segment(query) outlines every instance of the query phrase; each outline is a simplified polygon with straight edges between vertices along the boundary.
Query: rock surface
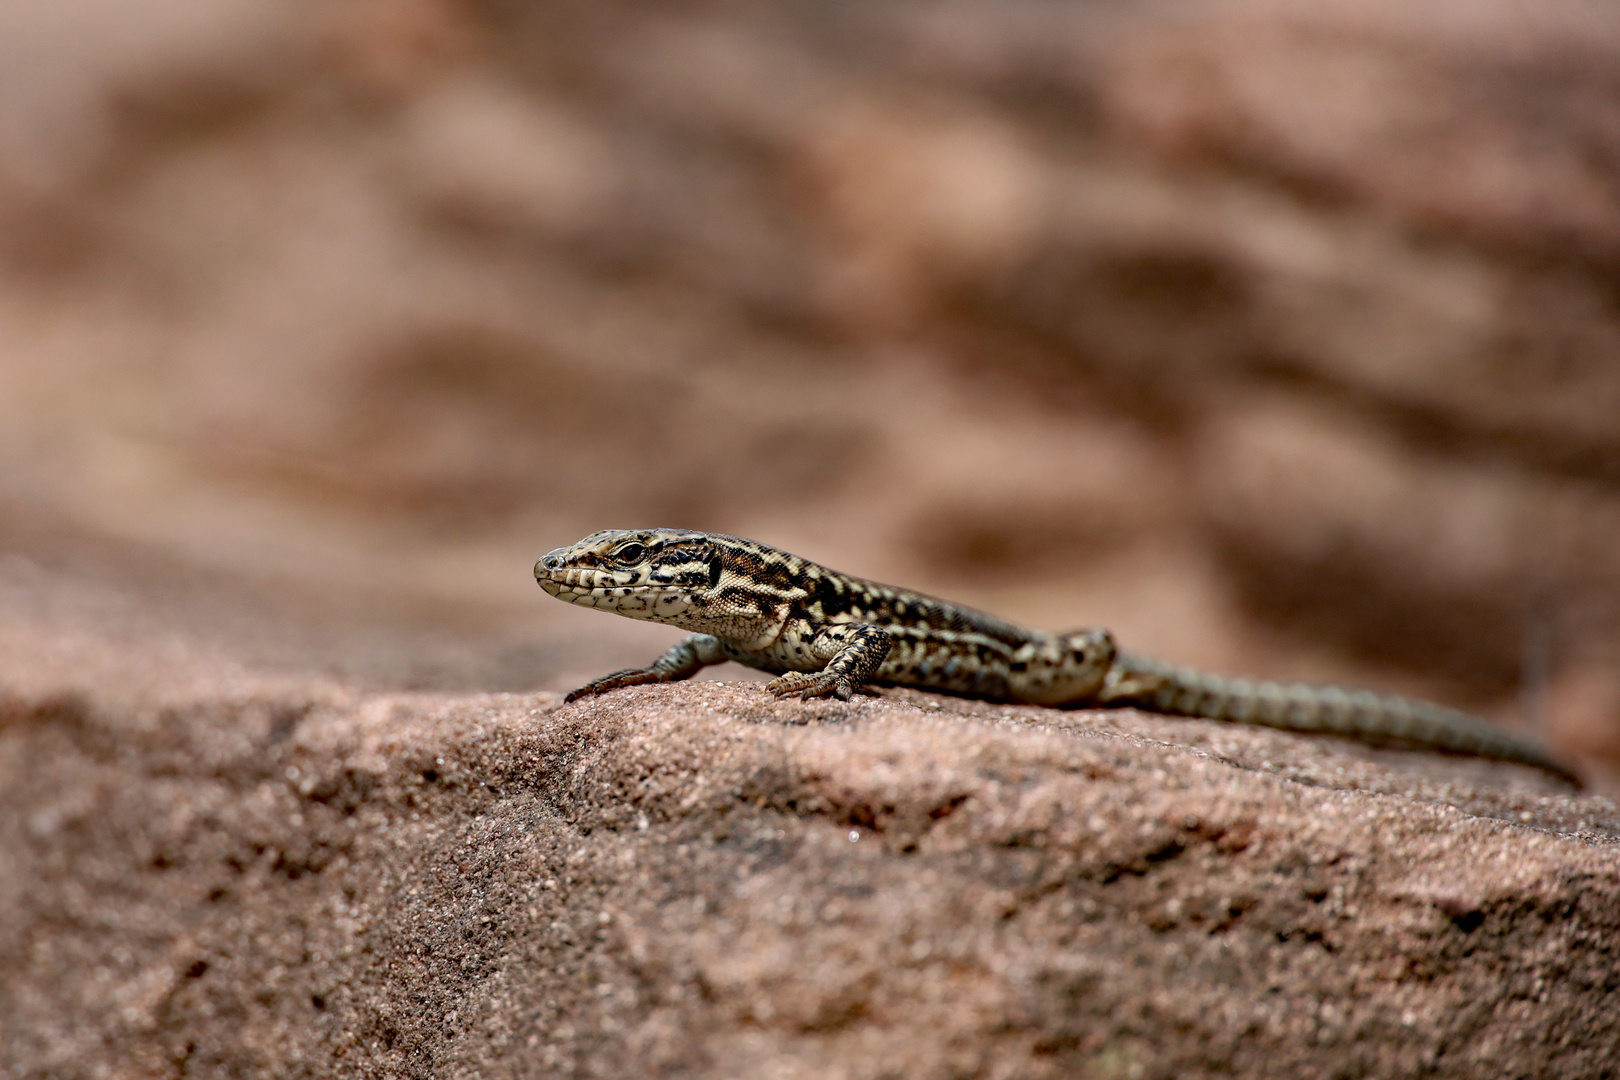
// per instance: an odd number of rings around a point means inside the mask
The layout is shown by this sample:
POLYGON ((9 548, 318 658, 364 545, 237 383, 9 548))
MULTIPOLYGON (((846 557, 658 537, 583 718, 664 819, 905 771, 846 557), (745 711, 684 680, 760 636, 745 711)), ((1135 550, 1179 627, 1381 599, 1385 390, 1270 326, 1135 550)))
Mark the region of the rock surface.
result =
POLYGON ((0 1039, 8 1077, 113 1075, 1023 1077, 1611 1075, 1620 1043, 1620 809, 1520 767, 1127 712, 1063 712, 889 691, 840 702, 776 702, 755 684, 702 682, 625 691, 565 707, 556 693, 494 694, 383 690, 263 660, 231 661, 229 632, 202 642, 83 570, 10 560, 0 638, 0 1039))

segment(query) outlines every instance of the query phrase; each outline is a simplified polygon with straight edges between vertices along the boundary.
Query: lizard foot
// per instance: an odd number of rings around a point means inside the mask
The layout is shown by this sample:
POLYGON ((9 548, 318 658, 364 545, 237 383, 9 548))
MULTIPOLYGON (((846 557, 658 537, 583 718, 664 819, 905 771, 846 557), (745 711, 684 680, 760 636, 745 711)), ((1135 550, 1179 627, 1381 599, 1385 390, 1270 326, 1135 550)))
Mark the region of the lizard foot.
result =
POLYGON ((599 695, 621 687, 666 681, 666 677, 653 669, 626 669, 602 676, 583 685, 567 694, 564 703, 570 703, 582 698, 599 695))
POLYGON ((846 701, 852 697, 853 689, 847 676, 823 671, 819 673, 789 672, 766 683, 766 690, 778 697, 798 696, 803 699, 830 695, 846 701))

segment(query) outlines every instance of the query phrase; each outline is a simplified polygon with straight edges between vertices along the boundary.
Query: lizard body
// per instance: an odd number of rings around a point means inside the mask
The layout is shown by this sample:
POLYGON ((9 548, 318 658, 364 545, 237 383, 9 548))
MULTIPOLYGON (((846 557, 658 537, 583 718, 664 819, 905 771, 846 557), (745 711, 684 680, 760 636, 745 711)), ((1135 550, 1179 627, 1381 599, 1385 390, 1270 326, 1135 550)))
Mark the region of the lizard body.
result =
POLYGON ((904 685, 989 700, 1054 706, 1135 707, 1162 713, 1376 739, 1386 739, 1529 764, 1573 780, 1573 774, 1534 744, 1468 715, 1427 702, 1345 688, 1229 678, 1192 671, 1120 651, 1109 631, 1095 628, 1054 634, 1025 628, 945 600, 847 575, 757 542, 721 534, 669 529, 602 530, 538 560, 535 579, 550 595, 571 603, 693 631, 649 667, 613 672, 570 692, 568 701, 625 686, 687 679, 705 666, 731 660, 776 674, 765 688, 778 696, 834 696, 846 700, 866 683, 904 685))

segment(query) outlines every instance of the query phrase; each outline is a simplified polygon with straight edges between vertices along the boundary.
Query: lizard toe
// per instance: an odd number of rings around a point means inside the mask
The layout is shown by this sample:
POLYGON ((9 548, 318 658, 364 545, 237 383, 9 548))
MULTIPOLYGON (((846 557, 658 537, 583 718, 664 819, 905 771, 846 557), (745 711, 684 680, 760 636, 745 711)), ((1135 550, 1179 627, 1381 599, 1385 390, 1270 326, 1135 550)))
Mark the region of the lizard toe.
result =
POLYGON ((805 700, 816 697, 833 695, 847 701, 852 695, 853 689, 848 680, 827 673, 813 674, 791 672, 766 683, 766 689, 779 697, 795 696, 805 700))
POLYGON ((801 672, 790 672, 770 680, 764 688, 778 698, 800 694, 809 688, 815 681, 814 677, 801 672))
POLYGON ((659 673, 651 669, 625 669, 595 679, 571 691, 565 698, 565 704, 587 697, 596 696, 621 687, 653 682, 663 681, 659 673))

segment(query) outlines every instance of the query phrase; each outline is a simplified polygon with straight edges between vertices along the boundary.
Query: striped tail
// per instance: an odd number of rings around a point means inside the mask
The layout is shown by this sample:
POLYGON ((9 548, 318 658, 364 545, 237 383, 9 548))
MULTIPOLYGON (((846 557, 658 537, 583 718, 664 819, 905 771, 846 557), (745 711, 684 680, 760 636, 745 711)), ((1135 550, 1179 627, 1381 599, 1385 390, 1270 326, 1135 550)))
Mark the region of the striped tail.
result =
POLYGON ((1434 749, 1526 764, 1551 772, 1579 786, 1580 778, 1533 743, 1465 713, 1414 699, 1340 687, 1229 678, 1212 675, 1129 654, 1120 654, 1097 700, 1104 705, 1133 706, 1162 713, 1267 726, 1301 732, 1328 733, 1366 739, 1399 741, 1434 749))

